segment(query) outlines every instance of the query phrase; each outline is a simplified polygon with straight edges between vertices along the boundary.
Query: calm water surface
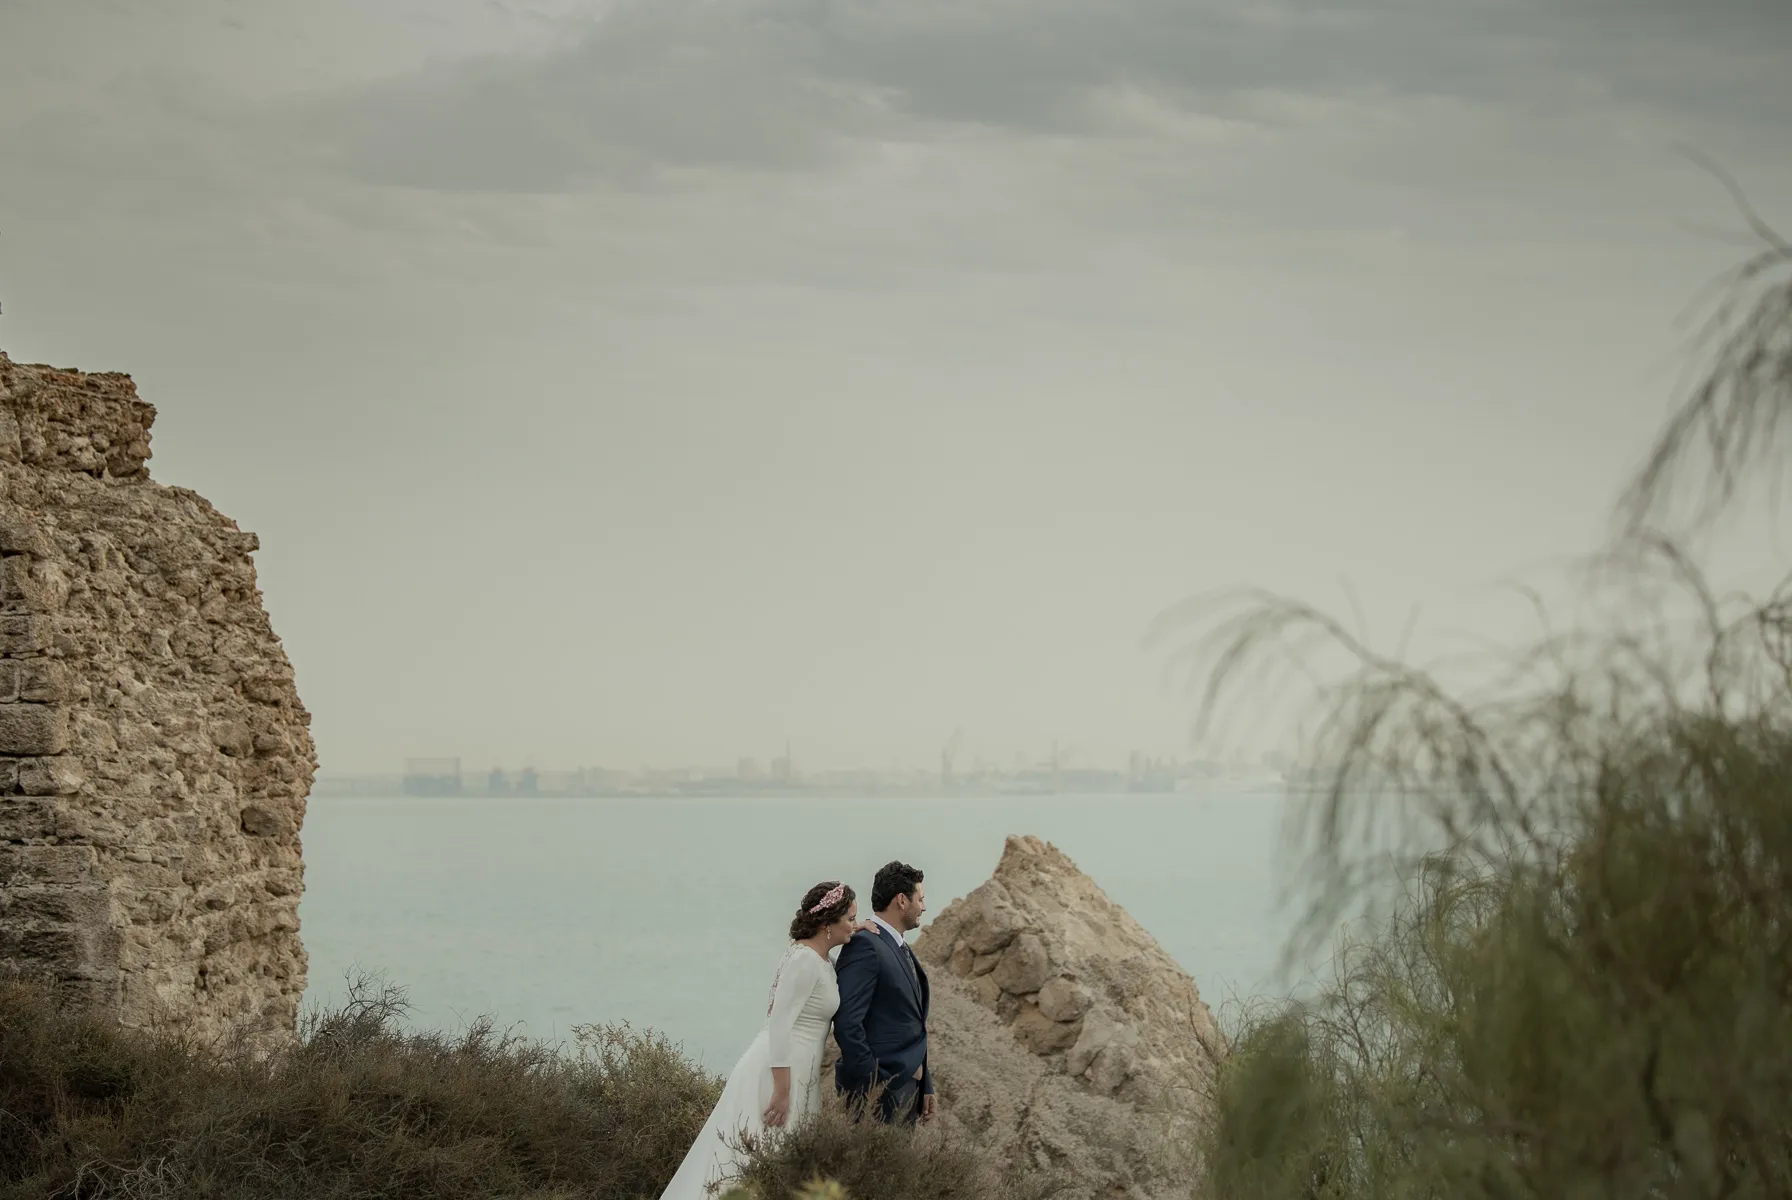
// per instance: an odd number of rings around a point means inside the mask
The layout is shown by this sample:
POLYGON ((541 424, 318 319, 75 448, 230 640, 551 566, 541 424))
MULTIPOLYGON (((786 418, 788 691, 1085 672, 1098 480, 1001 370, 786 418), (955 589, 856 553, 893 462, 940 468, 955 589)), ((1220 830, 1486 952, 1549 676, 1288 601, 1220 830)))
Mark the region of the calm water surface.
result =
POLYGON ((1273 792, 1217 791, 1177 796, 852 799, 775 798, 727 799, 314 798, 304 828, 308 883, 300 914, 311 963, 308 1004, 336 1002, 350 972, 374 972, 410 990, 413 1025, 453 1029, 482 1014, 536 1037, 563 1038, 574 1024, 625 1020, 662 1031, 714 1069, 726 1069, 756 1032, 794 902, 814 882, 844 876, 866 898, 875 868, 896 857, 925 869, 932 914, 989 877, 1009 834, 1034 834, 1055 843, 1140 921, 1191 974, 1214 1007, 1272 984, 1289 918, 1277 903, 1283 878, 1275 855, 1282 803, 1273 792))

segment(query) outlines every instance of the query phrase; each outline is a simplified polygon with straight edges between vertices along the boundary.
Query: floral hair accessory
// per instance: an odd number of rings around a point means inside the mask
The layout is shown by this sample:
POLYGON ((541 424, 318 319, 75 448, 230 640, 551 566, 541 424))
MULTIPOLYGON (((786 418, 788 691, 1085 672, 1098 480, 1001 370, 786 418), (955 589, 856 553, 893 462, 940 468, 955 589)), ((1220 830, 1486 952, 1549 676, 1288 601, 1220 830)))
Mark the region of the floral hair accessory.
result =
POLYGON ((843 882, 835 884, 833 888, 822 897, 818 903, 808 910, 809 915, 817 914, 839 903, 843 895, 845 886, 843 882))

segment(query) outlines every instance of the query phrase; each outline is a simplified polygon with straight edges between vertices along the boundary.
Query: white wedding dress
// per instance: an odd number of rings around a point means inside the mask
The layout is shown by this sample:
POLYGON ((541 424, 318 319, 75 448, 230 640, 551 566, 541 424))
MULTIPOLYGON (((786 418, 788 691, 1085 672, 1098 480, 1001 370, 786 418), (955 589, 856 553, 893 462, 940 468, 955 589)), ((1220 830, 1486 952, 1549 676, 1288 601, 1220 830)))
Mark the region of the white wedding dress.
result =
POLYGON ((717 1105, 660 1200, 713 1200, 718 1184, 732 1175, 739 1159, 734 1145, 743 1133, 764 1133, 763 1115, 773 1096, 772 1067, 787 1066, 791 1072, 791 1103, 786 1129, 821 1107, 821 1064, 825 1041, 840 1000, 833 964, 801 943, 794 943, 779 964, 764 1026, 729 1075, 717 1105))

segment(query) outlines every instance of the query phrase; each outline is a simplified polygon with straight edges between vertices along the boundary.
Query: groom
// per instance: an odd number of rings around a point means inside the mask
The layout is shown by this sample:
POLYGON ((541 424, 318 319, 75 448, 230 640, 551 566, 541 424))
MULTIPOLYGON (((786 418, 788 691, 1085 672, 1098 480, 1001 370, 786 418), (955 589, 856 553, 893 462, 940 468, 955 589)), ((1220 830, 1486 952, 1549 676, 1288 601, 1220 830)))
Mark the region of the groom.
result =
POLYGON ((929 1006, 929 984, 925 973, 903 936, 919 926, 924 907, 923 872, 907 864, 892 861, 876 873, 871 899, 876 929, 856 932, 839 953, 836 967, 841 1002, 834 1019, 834 1034, 841 1051, 836 1067, 837 1091, 860 1106, 875 1087, 882 1086, 877 1115, 882 1122, 930 1120, 935 1112, 934 1086, 927 1062, 926 1022, 929 1006))

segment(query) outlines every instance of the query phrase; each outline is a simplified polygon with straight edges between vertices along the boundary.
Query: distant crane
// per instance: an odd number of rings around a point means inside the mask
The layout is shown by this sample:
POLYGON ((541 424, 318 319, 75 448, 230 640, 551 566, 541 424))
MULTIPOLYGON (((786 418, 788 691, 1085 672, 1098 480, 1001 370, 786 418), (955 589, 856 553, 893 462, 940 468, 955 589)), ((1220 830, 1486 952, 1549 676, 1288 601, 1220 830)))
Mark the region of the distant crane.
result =
POLYGON ((1055 738, 1052 742, 1052 750, 1050 759, 1045 765, 1049 767, 1052 773, 1052 789, 1054 793, 1061 791, 1061 771, 1068 763, 1074 751, 1073 747, 1066 745, 1061 747, 1055 738))
POLYGON ((954 731, 941 752, 941 762, 940 777, 942 786, 950 786, 953 781, 954 764, 962 748, 964 736, 962 727, 954 731))

